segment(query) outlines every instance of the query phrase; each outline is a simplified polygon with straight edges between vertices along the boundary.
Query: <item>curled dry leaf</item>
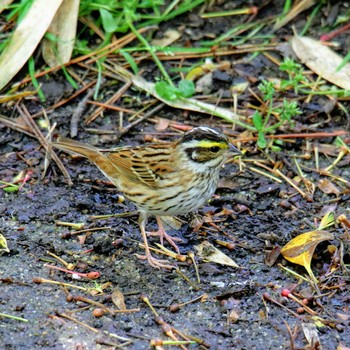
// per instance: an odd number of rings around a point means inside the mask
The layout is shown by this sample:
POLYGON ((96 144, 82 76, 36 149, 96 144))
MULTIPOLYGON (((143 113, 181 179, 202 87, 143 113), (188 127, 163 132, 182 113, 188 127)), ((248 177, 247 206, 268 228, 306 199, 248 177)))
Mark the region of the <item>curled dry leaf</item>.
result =
POLYGON ((114 289, 112 295, 112 301, 117 308, 117 309, 122 310, 126 310, 125 298, 122 292, 118 289, 114 289))
POLYGON ((316 246, 323 241, 330 240, 334 239, 334 235, 327 231, 319 230, 315 230, 301 234, 294 238, 290 241, 281 249, 281 253, 285 259, 293 263, 298 264, 304 266, 307 271, 312 279, 316 281, 313 273, 311 269, 311 262, 316 246))
POLYGON ((346 90, 350 90, 350 64, 346 64, 341 70, 337 71, 337 68, 344 59, 332 50, 318 41, 308 37, 298 36, 294 36, 291 42, 293 50, 297 56, 305 65, 322 78, 346 90))
POLYGON ((212 262, 237 268, 239 268, 239 265, 238 265, 230 258, 225 254, 215 247, 210 243, 207 241, 203 241, 203 242, 195 247, 196 250, 199 257, 201 257, 204 261, 208 262, 212 262))

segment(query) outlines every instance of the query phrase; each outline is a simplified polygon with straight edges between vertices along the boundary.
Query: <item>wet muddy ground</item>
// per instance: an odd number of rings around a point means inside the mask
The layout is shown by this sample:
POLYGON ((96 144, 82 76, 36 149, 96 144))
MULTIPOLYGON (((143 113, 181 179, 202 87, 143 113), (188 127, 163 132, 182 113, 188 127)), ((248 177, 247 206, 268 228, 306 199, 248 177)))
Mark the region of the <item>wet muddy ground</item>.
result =
MULTIPOLYGON (((338 184, 339 193, 325 193, 317 187, 311 201, 304 198, 286 182, 279 183, 250 170, 245 160, 266 159, 253 142, 241 145, 244 150, 243 161, 236 160, 225 165, 216 195, 198 214, 207 221, 213 220, 215 225, 205 222, 196 233, 189 223, 193 221, 193 216, 182 217, 184 223, 180 229, 170 233, 183 239, 180 249, 182 254, 195 251, 195 247, 206 239, 236 262, 240 269, 208 262, 196 257, 200 279, 198 283, 194 265, 189 258, 186 262, 174 262, 190 282, 177 272, 154 269, 135 255, 144 253, 138 244, 141 240, 136 215, 94 220, 93 216, 128 212, 136 210, 130 202, 118 202, 120 195, 87 160, 59 153, 73 180, 71 186, 53 163, 42 177, 45 153, 35 140, 0 123, 0 180, 10 182, 22 171, 31 175, 20 191, 11 193, 0 189, 0 232, 7 240, 10 251, 0 255, 0 313, 21 317, 27 321, 0 317, 1 349, 112 349, 121 344, 130 350, 149 349, 151 339, 168 340, 159 321, 143 300, 146 295, 163 322, 198 342, 186 348, 235 349, 322 349, 305 335, 317 333, 323 350, 337 349, 340 344, 350 347, 349 308, 349 277, 342 268, 324 283, 324 296, 310 299, 309 305, 317 316, 299 312, 300 305, 281 296, 282 288, 292 288, 301 299, 316 295, 310 285, 280 267, 279 263, 304 276, 306 272, 303 267, 289 263, 280 256, 270 264, 271 251, 282 246, 299 234, 315 229, 315 225, 331 208, 337 217, 342 214, 350 218, 349 189, 338 184), (97 306, 87 304, 78 297, 85 297, 101 303, 109 309, 117 309, 111 299, 117 290, 124 295, 126 307, 133 312, 107 313, 97 318, 92 312, 97 306), (45 264, 62 266, 49 252, 74 265, 74 270, 84 273, 97 270, 101 275, 97 280, 77 279, 66 273, 48 268, 45 264), (70 236, 74 228, 61 226, 59 222, 84 223, 83 229, 102 229, 70 236), (37 283, 39 278, 68 283, 88 289, 84 290, 50 283, 37 283), (217 240, 233 243, 231 249, 218 244, 217 240), (288 310, 268 300, 267 295, 285 306, 288 310), (316 316, 322 319, 315 332, 316 316), (193 301, 174 310, 174 305, 193 301), (100 288, 104 291, 93 295, 100 288)), ((87 133, 81 123, 78 139, 105 147, 146 143, 145 138, 176 139, 179 133, 170 128, 157 132, 154 122, 144 121, 115 143, 115 136, 107 135, 101 137, 87 133)), ((285 145, 281 152, 268 154, 275 161, 283 161, 292 177, 297 174, 292 159, 297 155, 307 177, 315 184, 323 177, 314 171, 314 156, 304 160, 306 139, 296 139, 295 143, 285 145)), ((192 126, 205 125, 223 129, 239 138, 243 130, 230 131, 230 124, 198 114, 188 114, 165 106, 156 116, 192 126)), ((318 244, 311 266, 316 276, 324 276, 332 262, 332 254, 327 247, 331 244, 338 248, 346 233, 340 224, 330 229, 336 239, 318 244)), ((324 113, 311 118, 298 117, 297 124, 306 127, 319 122, 318 131, 346 130, 347 118, 336 108, 330 120, 324 113)), ((57 123, 55 134, 68 135, 70 118, 79 101, 73 101, 49 114, 50 123, 57 123)), ((53 103, 72 90, 58 73, 42 80, 44 92, 53 103)), ((118 115, 110 111, 93 123, 94 128, 117 129, 118 115)), ((349 154, 334 168, 334 174, 350 181, 349 154)), ((256 77, 265 72, 267 60, 260 56, 244 68, 256 70, 256 77)), ((25 103, 31 115, 42 109, 39 100, 29 100, 25 103)), ((326 168, 336 159, 320 153, 320 168, 326 168)), ((223 90, 228 86, 224 78, 232 72, 225 72, 224 76, 220 73, 214 83, 223 90)), ((316 140, 321 144, 329 144, 335 140, 331 137, 316 140)), ((348 243, 345 243, 344 262, 349 265, 348 243)), ((3 112, 11 118, 14 108, 8 105, 3 112)), ((186 22, 186 18, 179 18, 169 27, 186 22)), ((148 229, 156 228, 155 219, 148 222, 148 229)), ((164 349, 181 348, 164 344, 164 349)), ((149 238, 152 243, 158 242, 156 238, 149 238)))

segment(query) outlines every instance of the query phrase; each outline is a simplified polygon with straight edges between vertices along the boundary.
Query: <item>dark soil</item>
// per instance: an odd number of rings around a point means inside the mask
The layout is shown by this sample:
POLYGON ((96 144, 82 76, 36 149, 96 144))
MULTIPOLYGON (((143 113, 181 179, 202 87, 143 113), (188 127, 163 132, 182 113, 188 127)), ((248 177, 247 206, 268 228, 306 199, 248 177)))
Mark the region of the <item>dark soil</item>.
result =
MULTIPOLYGON (((180 230, 170 232, 183 239, 180 249, 184 255, 206 239, 233 259, 241 268, 237 269, 197 259, 201 283, 196 282, 195 268, 191 262, 177 263, 180 269, 196 286, 191 285, 175 271, 157 270, 135 256, 144 252, 138 245, 141 239, 136 216, 95 220, 90 216, 128 212, 135 209, 131 203, 118 203, 118 191, 112 186, 98 180, 106 180, 93 165, 80 158, 76 159, 64 154, 59 154, 72 177, 73 185, 69 186, 53 161, 43 177, 45 153, 35 139, 13 130, 0 123, 0 180, 10 182, 22 171, 33 171, 32 176, 19 192, 10 194, 0 189, 0 231, 6 238, 11 252, 0 255, 0 312, 25 318, 28 322, 2 317, 0 321, 1 349, 109 349, 122 342, 109 334, 114 334, 132 340, 126 349, 149 349, 151 339, 167 339, 151 310, 139 297, 147 296, 162 319, 181 333, 203 340, 203 345, 187 345, 188 348, 235 349, 322 349, 315 344, 310 345, 303 330, 316 322, 315 318, 304 312, 298 317, 263 298, 264 292, 296 313, 299 305, 280 296, 283 288, 294 288, 300 299, 316 295, 310 284, 281 269, 280 263, 302 275, 306 275, 305 268, 287 262, 280 255, 271 267, 267 260, 274 248, 281 247, 298 234, 315 229, 315 220, 320 220, 329 208, 333 208, 337 218, 341 213, 349 217, 349 192, 344 184, 339 195, 323 193, 318 187, 309 202, 285 182, 280 183, 244 168, 240 172, 238 162, 227 164, 222 172, 222 181, 213 200, 198 212, 200 217, 219 219, 218 213, 226 209, 225 220, 217 223, 218 229, 205 222, 197 233, 190 226, 191 217, 182 217, 185 223, 180 230), (45 263, 63 266, 47 252, 76 265, 75 270, 82 272, 98 271, 102 276, 95 281, 99 286, 110 283, 100 295, 47 283, 35 284, 32 279, 39 278, 69 283, 92 289, 97 284, 86 279, 75 279, 66 273, 45 267, 45 263), (106 314, 97 319, 92 313, 94 307, 84 308, 87 304, 71 298, 81 296, 104 303, 107 308, 115 309, 110 296, 115 289, 123 292, 127 309, 140 309, 134 313, 106 314), (62 238, 71 228, 57 225, 57 221, 85 224, 84 228, 106 228, 99 231, 62 238), (170 310, 171 305, 188 301, 204 294, 201 300, 182 306, 175 313, 170 310), (94 328, 96 332, 61 316, 69 315, 94 328), (216 244, 216 240, 232 242, 236 247, 232 250, 216 244)), ((309 305, 323 321, 316 331, 323 349, 331 350, 342 344, 350 347, 348 276, 340 269, 321 285, 323 297, 311 299, 309 305)), ((170 128, 158 133, 152 121, 144 121, 117 141, 115 135, 97 136, 86 132, 83 121, 79 126, 78 139, 107 148, 115 146, 145 143, 145 136, 165 140, 176 139, 178 134, 170 128)), ((262 54, 252 61, 235 65, 232 71, 215 73, 213 91, 227 93, 233 80, 240 72, 258 79, 281 74, 262 54)), ((202 22, 195 13, 181 16, 162 26, 161 30, 189 23, 198 23, 182 40, 211 33, 218 36, 240 22, 236 16, 202 22), (189 21, 196 17, 198 22, 189 21)), ((317 132, 345 129, 348 118, 336 107, 328 120, 326 113, 306 117, 310 104, 305 106, 304 114, 297 118, 297 125, 310 129, 318 121, 317 132)), ((206 125, 230 131, 230 126, 217 119, 164 107, 156 116, 191 125, 206 125)), ((324 276, 332 262, 332 255, 327 247, 330 243, 340 249, 340 240, 347 232, 340 225, 329 229, 335 236, 334 241, 318 244, 312 266, 315 276, 324 276)), ((305 154, 306 139, 297 139, 278 153, 272 153, 268 156, 286 165, 290 178, 298 175, 292 156, 305 154)), ((43 89, 49 100, 43 107, 47 107, 73 92, 58 73, 42 79, 43 89)), ((71 115, 79 102, 79 98, 49 114, 50 124, 57 123, 56 134, 68 135, 71 115)), ((119 116, 116 112, 108 111, 88 127, 118 131, 119 116)), ((315 162, 312 154, 309 160, 298 158, 307 177, 315 184, 323 177, 314 172, 315 162)), ((346 156, 332 172, 339 177, 350 180, 349 156, 346 156)), ((264 155, 255 148, 255 142, 241 144, 245 152, 243 159, 263 159, 264 155)), ((141 108, 137 101, 149 99, 131 89, 126 94, 134 109, 141 108)), ((42 104, 38 100, 24 101, 31 115, 41 110, 42 104)), ((320 168, 326 168, 336 159, 320 153, 320 168)), ((304 25, 311 9, 298 16, 292 23, 298 27, 304 25)), ((147 61, 145 77, 152 81, 156 70, 147 61)), ((259 15, 262 19, 281 7, 268 6, 259 15)), ((293 33, 289 25, 279 31, 282 41, 293 33)), ((241 109, 254 97, 243 94, 238 101, 241 109)), ((7 105, 2 112, 12 118, 17 112, 7 105)), ((313 101, 318 107, 327 100, 324 96, 313 101)), ((320 144, 330 144, 334 138, 317 139, 320 144)), ((155 220, 150 219, 148 229, 156 228, 155 220)), ((106 83, 104 92, 107 98, 111 89, 106 83)), ((344 251, 345 263, 349 264, 349 254, 344 251)), ((243 130, 237 129, 234 134, 238 137, 243 130)), ((317 20, 312 31, 318 31, 317 20)), ((166 349, 179 347, 163 345, 166 349)), ((115 92, 119 86, 112 86, 115 92)))

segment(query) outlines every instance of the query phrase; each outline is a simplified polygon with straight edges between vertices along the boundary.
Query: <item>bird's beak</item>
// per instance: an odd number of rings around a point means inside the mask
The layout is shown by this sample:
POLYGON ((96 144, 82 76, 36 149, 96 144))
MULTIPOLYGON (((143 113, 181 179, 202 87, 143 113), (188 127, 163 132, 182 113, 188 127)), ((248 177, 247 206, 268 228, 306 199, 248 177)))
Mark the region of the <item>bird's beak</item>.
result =
POLYGON ((241 156, 242 154, 236 147, 231 144, 229 146, 229 151, 232 156, 241 156))

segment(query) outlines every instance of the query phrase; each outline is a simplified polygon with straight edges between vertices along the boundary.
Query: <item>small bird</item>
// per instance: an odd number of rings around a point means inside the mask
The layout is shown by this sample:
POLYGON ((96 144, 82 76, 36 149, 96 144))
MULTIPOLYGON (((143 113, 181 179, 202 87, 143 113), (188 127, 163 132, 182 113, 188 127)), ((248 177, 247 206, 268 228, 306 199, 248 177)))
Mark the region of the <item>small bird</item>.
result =
POLYGON ((175 242, 181 239, 171 237, 165 231, 160 217, 186 214, 199 208, 213 195, 217 187, 221 166, 232 156, 242 154, 229 141, 224 134, 208 127, 196 127, 183 134, 181 138, 174 142, 156 143, 143 146, 131 146, 115 148, 111 150, 102 150, 95 147, 65 138, 60 138, 52 145, 61 150, 71 152, 88 158, 130 201, 134 203, 140 213, 139 220, 139 225, 145 248, 145 257, 151 266, 159 268, 175 268, 165 260, 158 260, 151 255, 147 239, 146 225, 148 216, 152 215, 156 216, 159 230, 149 234, 160 236, 161 244, 165 238, 179 253, 179 249, 175 242))

